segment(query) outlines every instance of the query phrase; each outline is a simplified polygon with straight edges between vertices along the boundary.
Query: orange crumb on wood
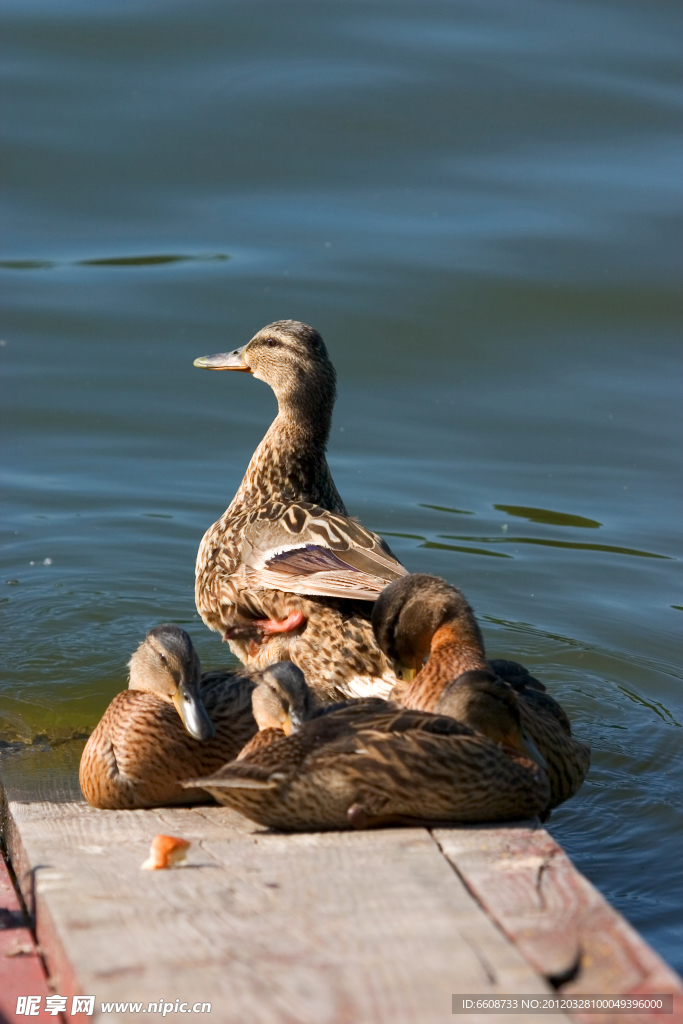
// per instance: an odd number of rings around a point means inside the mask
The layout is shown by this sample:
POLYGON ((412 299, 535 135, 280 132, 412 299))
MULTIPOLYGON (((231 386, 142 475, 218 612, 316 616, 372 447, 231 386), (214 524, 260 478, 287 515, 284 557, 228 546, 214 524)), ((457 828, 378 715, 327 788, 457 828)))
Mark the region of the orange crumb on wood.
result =
POLYGON ((171 868, 185 861, 187 850, 191 845, 189 841, 181 838, 159 834, 152 840, 149 857, 140 867, 145 870, 155 870, 171 868))

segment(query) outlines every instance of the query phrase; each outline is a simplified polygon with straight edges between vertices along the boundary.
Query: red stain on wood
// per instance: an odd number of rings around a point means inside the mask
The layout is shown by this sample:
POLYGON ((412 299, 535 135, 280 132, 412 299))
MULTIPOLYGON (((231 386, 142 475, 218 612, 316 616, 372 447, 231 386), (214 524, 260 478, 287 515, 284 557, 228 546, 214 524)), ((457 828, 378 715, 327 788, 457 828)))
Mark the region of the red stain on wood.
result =
POLYGON ((0 1021, 14 1022, 29 1019, 33 1021, 53 1021, 62 1019, 44 1012, 44 1000, 50 993, 41 960, 5 862, 0 853, 0 1021), (41 997, 39 1015, 26 1018, 16 1015, 17 998, 30 995, 41 997))
MULTIPOLYGON (((35 922, 35 929, 38 943, 49 969, 51 987, 59 994, 68 998, 67 1012, 70 1011, 73 996, 84 994, 76 982, 75 971, 64 949, 60 935, 44 899, 36 899, 32 870, 14 817, 9 813, 6 821, 7 835, 6 844, 11 853, 11 864, 20 890, 26 903, 28 912, 35 922)), ((75 1019, 85 1019, 84 1015, 73 1015, 75 1019)), ((60 1019, 49 1016, 50 1020, 60 1019)), ((0 787, 0 798, 3 793, 0 787)))

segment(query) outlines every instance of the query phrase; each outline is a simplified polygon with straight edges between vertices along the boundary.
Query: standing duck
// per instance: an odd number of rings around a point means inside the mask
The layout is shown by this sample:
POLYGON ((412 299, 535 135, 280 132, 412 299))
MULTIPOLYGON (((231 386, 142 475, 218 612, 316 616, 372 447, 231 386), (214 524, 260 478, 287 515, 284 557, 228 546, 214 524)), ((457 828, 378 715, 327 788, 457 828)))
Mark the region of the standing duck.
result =
POLYGON ((590 748, 572 736, 570 722, 564 710, 521 665, 506 661, 486 662, 482 635, 472 609, 461 592, 440 578, 424 574, 412 574, 389 585, 373 607, 372 620, 378 644, 391 661, 401 678, 391 696, 406 707, 467 718, 466 697, 458 686, 471 672, 495 674, 515 693, 523 726, 546 761, 551 790, 551 808, 570 798, 580 787, 590 766, 590 748))
POLYGON ((188 633, 173 624, 152 628, 131 658, 129 688, 115 696, 85 746, 80 762, 79 779, 85 799, 96 808, 127 809, 200 802, 200 791, 183 791, 180 782, 197 774, 209 774, 234 757, 257 730, 250 703, 254 684, 247 676, 227 670, 213 670, 201 675, 199 661, 188 633))
POLYGON ((351 701, 345 706, 315 710, 302 672, 290 662, 280 662, 263 672, 252 695, 253 711, 260 730, 235 760, 210 777, 190 780, 184 786, 205 788, 220 802, 269 827, 293 830, 347 829, 395 825, 433 825, 437 823, 497 821, 532 817, 546 811, 550 790, 540 754, 525 735, 513 691, 489 673, 473 673, 458 686, 466 696, 469 721, 457 721, 452 717, 399 708, 375 699, 351 701))
POLYGON ((312 681, 321 703, 374 694, 386 696, 397 680, 387 659, 375 643, 370 622, 371 604, 386 585, 407 573, 382 539, 348 516, 329 469, 325 455, 336 391, 335 372, 320 334, 307 324, 289 320, 275 322, 260 330, 249 343, 235 351, 197 359, 194 365, 208 369, 247 372, 270 385, 278 398, 278 414, 254 454, 235 497, 222 517, 206 532, 199 548, 196 566, 196 606, 206 626, 219 632, 243 663, 259 670, 278 660, 293 660, 312 681))

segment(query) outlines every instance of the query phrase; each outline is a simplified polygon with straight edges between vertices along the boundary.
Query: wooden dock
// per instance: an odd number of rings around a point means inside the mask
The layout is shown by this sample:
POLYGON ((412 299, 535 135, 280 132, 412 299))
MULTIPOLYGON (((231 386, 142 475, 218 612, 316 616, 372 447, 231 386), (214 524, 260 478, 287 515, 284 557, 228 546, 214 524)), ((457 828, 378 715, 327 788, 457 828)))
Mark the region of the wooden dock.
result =
MULTIPOLYGON (((211 1019, 227 1024, 443 1024, 450 1019, 502 1023, 502 1015, 452 1017, 453 994, 631 994, 676 993, 675 1012, 660 1018, 665 1022, 683 1021, 683 983, 577 870, 547 832, 531 824, 491 828, 399 829, 365 832, 286 835, 268 832, 223 807, 124 812, 97 811, 77 799, 18 800, 9 785, 3 809, 4 841, 35 930, 52 991, 65 997, 95 995, 94 1019, 126 1022, 155 1020, 149 1003, 211 1004, 211 1019), (140 871, 152 838, 160 832, 192 840, 188 866, 170 871, 140 871), (145 1009, 101 1011, 105 1003, 141 1003, 145 1009)), ((13 956, 7 972, 8 928, 0 932, 0 979, 15 979, 0 997, 0 1020, 16 1021, 14 993, 37 992, 36 955, 13 956)), ((575 1019, 613 1024, 653 1021, 653 1014, 575 1015, 575 1019)), ((13 943, 27 947, 31 942, 17 905, 12 904, 13 943)), ((511 1020, 561 1022, 569 1017, 525 1012, 511 1020)))

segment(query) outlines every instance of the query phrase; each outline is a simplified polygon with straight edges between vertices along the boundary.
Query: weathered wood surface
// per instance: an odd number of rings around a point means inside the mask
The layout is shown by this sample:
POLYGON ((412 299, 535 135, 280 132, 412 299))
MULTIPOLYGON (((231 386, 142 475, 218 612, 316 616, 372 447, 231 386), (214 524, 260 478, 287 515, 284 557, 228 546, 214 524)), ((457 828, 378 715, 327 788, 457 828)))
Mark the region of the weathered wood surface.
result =
MULTIPOLYGON (((10 800, 5 830, 14 868, 36 923, 55 989, 60 995, 95 994, 97 1007, 103 1001, 211 1002, 213 1018, 224 1024, 439 1024, 451 1018, 452 993, 551 993, 543 974, 562 967, 575 953, 571 943, 553 947, 548 937, 552 929, 542 910, 566 899, 547 888, 568 883, 543 869, 539 911, 537 849, 552 841, 543 830, 520 827, 493 829, 404 829, 373 832, 284 835, 265 832, 223 807, 124 812, 96 811, 81 802, 25 803, 10 800), (161 832, 191 839, 190 867, 167 872, 140 872, 153 835, 161 832), (548 933, 546 959, 523 933, 537 926, 548 933), (525 911, 524 877, 533 871, 532 910, 525 911), (476 855, 477 843, 495 851, 491 858, 476 855), (488 893, 484 867, 496 881, 488 893), (496 860, 518 865, 501 871, 496 860), (499 882, 503 874, 517 896, 499 882)), ((150 1019, 145 1014, 114 1012, 101 1019, 127 1021, 150 1019)), ((636 936, 664 980, 675 977, 636 936)), ((519 1015, 514 1020, 561 1023, 563 1016, 519 1015)), ((599 902, 601 898, 568 864, 573 892, 581 881, 599 902)), ((479 1015, 456 1019, 500 1023, 504 1018, 479 1015)), ((587 991, 577 976, 572 991, 587 991)), ((604 1017, 605 1024, 633 1018, 604 1017)), ((577 900, 570 904, 578 922, 577 900)))
MULTIPOLYGON (((545 830, 481 828, 474 830, 434 830, 433 837, 475 897, 538 972, 559 985, 563 994, 598 994, 643 995, 675 992, 675 1016, 683 1021, 683 985, 680 979, 574 867, 564 851, 545 830)), ((580 1019, 585 1022, 616 1021, 616 1016, 581 1014, 580 1019)), ((652 1015, 627 1015, 628 1022, 651 1019, 652 1015)))
POLYGON ((18 996, 35 995, 41 996, 40 1011, 33 1019, 43 1022, 55 1019, 44 1011, 44 998, 50 994, 43 966, 30 929, 3 857, 0 852, 0 1023, 14 1021, 18 996))
POLYGON ((98 1001, 208 1001, 225 1024, 332 1024, 362 1022, 429 1024, 449 1019, 453 992, 549 992, 549 987, 479 907, 426 830, 410 829, 363 833, 287 835, 268 834, 223 808, 100 813, 81 803, 10 803, 9 844, 20 884, 36 914, 39 940, 48 957, 57 992, 95 994, 98 1001), (191 867, 167 872, 140 872, 151 838, 160 831, 192 839, 191 867))

